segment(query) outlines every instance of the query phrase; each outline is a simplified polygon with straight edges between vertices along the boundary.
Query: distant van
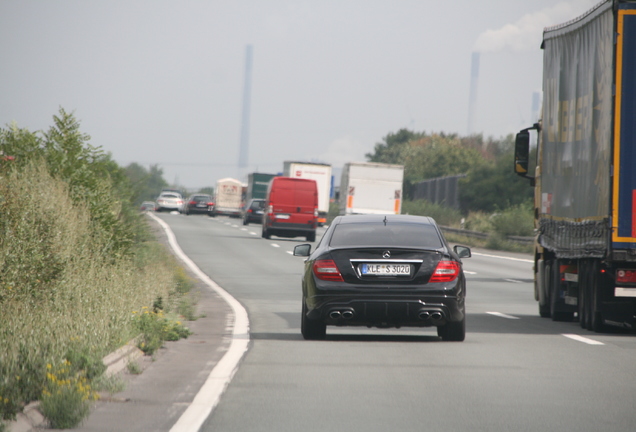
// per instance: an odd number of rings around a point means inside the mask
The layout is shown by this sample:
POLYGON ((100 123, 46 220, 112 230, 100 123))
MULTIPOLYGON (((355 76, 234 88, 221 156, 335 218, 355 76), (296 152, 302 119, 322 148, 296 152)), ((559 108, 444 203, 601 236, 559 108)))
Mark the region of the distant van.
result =
POLYGON ((266 199, 266 211, 263 217, 262 232, 262 237, 269 239, 272 234, 281 237, 292 237, 305 236, 307 241, 315 242, 318 212, 318 193, 316 181, 311 179, 284 177, 275 177, 269 182, 266 199))

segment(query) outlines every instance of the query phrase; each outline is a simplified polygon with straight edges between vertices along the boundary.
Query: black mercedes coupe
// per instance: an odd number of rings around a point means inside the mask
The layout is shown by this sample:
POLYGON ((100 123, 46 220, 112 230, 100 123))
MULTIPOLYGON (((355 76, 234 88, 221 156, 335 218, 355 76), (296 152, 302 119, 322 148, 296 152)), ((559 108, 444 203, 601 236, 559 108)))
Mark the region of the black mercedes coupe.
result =
POLYGON ((387 328, 436 326, 438 335, 445 341, 463 341, 465 337, 465 305, 466 285, 461 259, 471 256, 470 248, 463 246, 450 247, 435 221, 431 217, 400 215, 348 215, 336 217, 312 253, 310 243, 294 247, 294 255, 307 257, 302 280, 302 312, 301 331, 305 339, 325 339, 327 326, 359 326, 387 328))

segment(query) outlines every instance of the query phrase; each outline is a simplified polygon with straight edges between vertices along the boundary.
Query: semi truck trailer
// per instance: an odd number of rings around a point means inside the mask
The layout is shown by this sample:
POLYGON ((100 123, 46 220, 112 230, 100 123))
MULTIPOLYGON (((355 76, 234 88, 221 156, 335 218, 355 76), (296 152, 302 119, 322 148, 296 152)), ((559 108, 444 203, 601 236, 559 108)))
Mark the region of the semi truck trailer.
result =
POLYGON ((404 166, 393 164, 359 162, 351 162, 344 165, 341 178, 339 211, 340 215, 353 214, 400 214, 401 212, 404 166))
POLYGON ((543 35, 543 106, 540 121, 516 135, 514 169, 516 174, 529 178, 534 190, 534 208, 536 235, 534 254, 534 292, 540 315, 558 321, 578 320, 582 328, 598 332, 606 330, 609 325, 633 329, 636 315, 636 166, 636 1, 608 0, 598 4, 585 14, 566 23, 545 29, 543 35), (530 147, 531 137, 537 135, 537 149, 530 147))

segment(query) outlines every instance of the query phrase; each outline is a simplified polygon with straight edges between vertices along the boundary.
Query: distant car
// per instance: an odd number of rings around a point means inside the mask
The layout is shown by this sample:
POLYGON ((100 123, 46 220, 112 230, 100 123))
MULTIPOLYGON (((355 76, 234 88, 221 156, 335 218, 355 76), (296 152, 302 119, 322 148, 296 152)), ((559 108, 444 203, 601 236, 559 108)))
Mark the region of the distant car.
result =
POLYGON ((171 211, 177 211, 181 212, 183 208, 184 201, 182 197, 179 193, 175 192, 162 192, 156 200, 156 211, 160 212, 164 210, 171 211))
POLYGON ((327 325, 376 327, 383 328, 407 326, 412 327, 437 327, 437 335, 446 341, 463 341, 465 337, 465 305, 466 285, 461 259, 471 256, 470 248, 462 246, 449 247, 435 221, 429 217, 402 215, 348 215, 335 218, 312 253, 310 243, 294 247, 294 255, 307 257, 302 282, 302 300, 301 331, 304 339, 325 339, 327 325))
POLYGON ((140 211, 154 211, 155 209, 155 202, 151 201, 145 201, 141 204, 140 209, 140 211))
POLYGON ((265 207, 265 199, 253 199, 248 202, 244 209, 242 217, 243 221, 243 225, 247 225, 250 223, 262 223, 262 218, 264 213, 265 207))
POLYGON ((184 206, 183 213, 187 215, 197 213, 204 214, 208 213, 208 208, 212 203, 213 199, 210 195, 204 194, 193 194, 185 201, 184 206))
POLYGON ((316 180, 310 179, 283 177, 273 177, 269 183, 266 198, 267 208, 263 217, 261 237, 268 239, 273 235, 289 238, 301 236, 305 237, 307 241, 314 242, 316 237, 316 232, 318 212, 318 193, 316 180))

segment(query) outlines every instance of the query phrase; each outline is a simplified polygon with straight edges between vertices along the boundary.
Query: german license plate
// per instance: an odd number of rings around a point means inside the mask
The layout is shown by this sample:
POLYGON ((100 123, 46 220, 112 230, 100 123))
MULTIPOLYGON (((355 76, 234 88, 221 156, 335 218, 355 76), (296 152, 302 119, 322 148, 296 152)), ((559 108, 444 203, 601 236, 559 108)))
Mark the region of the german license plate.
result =
POLYGON ((380 275, 389 276, 406 275, 410 275, 411 271, 411 266, 407 264, 361 264, 361 275, 380 275))

